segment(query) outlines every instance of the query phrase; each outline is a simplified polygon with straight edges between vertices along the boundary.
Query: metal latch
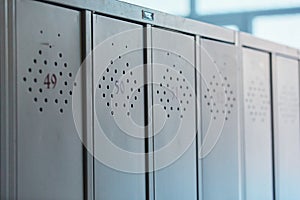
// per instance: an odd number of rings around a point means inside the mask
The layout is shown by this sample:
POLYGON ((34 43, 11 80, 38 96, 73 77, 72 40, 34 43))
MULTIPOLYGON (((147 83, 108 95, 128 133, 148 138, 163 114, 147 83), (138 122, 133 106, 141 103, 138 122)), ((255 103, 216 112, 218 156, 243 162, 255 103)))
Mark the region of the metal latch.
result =
POLYGON ((147 11, 143 10, 142 13, 142 18, 146 20, 153 21, 154 19, 154 13, 147 11))

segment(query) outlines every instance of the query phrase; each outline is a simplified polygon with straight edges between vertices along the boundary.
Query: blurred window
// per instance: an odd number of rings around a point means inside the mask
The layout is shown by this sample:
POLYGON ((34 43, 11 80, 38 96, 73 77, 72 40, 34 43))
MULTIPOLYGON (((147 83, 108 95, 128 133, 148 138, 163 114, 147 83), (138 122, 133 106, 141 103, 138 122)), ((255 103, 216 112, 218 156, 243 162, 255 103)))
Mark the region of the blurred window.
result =
POLYGON ((235 25, 224 25, 225 28, 231 29, 237 31, 239 30, 239 27, 235 25))
POLYGON ((296 6, 300 6, 300 0, 197 0, 197 12, 202 15, 205 14, 212 14, 221 13, 236 12, 249 11, 258 10, 262 10, 278 8, 288 8, 296 6))
POLYGON ((300 14, 296 14, 292 15, 285 15, 267 16, 263 16, 254 18, 253 23, 253 34, 259 37, 263 38, 293 47, 300 48, 300 14))

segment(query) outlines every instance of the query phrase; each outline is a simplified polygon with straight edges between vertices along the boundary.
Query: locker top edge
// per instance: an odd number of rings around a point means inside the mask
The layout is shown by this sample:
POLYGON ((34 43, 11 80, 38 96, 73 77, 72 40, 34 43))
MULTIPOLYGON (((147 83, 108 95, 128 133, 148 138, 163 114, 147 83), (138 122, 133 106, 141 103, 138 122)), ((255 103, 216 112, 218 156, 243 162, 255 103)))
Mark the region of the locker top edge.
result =
POLYGON ((98 14, 101 14, 122 19, 125 20, 143 24, 149 24, 155 26, 169 29, 193 35, 199 35, 202 37, 210 38, 210 39, 223 41, 229 43, 235 43, 235 31, 229 29, 214 25, 186 18, 165 13, 151 9, 115 0, 31 0, 54 4, 80 10, 88 10, 98 14), (147 15, 153 14, 153 21, 145 16, 145 11, 147 15))
POLYGON ((240 42, 241 46, 244 46, 260 50, 265 51, 271 53, 280 54, 291 57, 296 58, 300 58, 300 52, 298 49, 287 46, 263 39, 259 38, 247 33, 241 32, 240 33, 240 42))

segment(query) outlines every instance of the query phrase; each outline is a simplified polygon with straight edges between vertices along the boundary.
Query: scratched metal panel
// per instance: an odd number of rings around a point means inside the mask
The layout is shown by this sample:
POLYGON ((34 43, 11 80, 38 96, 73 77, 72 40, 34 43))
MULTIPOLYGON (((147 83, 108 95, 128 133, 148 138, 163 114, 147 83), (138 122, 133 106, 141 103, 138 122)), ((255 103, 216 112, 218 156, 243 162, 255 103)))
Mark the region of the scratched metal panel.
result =
POLYGON ((273 198, 273 175, 272 152, 272 137, 270 97, 271 92, 270 83, 270 54, 254 50, 243 48, 242 52, 243 54, 243 82, 244 90, 243 88, 244 104, 244 127, 245 175, 245 191, 247 200, 257 199, 272 200, 273 198))
POLYGON ((153 44, 152 48, 153 56, 153 63, 152 67, 153 73, 153 100, 154 146, 155 188, 155 198, 158 200, 172 199, 177 200, 187 199, 192 200, 197 198, 196 163, 196 148, 195 137, 196 133, 195 82, 195 42, 194 37, 157 28, 153 28, 152 33, 153 44))
POLYGON ((32 1, 17 1, 17 76, 17 181, 17 194, 20 199, 83 199, 83 170, 82 145, 77 133, 73 119, 72 110, 72 95, 74 79, 81 63, 80 12, 32 1))
POLYGON ((276 116, 274 120, 276 124, 275 135, 275 154, 276 164, 275 168, 276 176, 275 175, 276 183, 276 199, 283 200, 287 199, 291 200, 295 200, 300 198, 299 182, 300 178, 300 142, 299 111, 299 65, 297 60, 290 59, 278 56, 276 58, 275 69, 275 73, 273 78, 275 82, 274 87, 274 100, 276 116))
POLYGON ((220 42, 203 39, 201 41, 201 70, 202 86, 201 100, 202 104, 201 108, 202 118, 202 144, 197 144, 201 148, 199 154, 202 159, 202 182, 203 192, 202 196, 204 200, 226 200, 239 199, 239 173, 240 169, 239 148, 238 123, 237 84, 237 77, 238 71, 236 59, 236 47, 232 45, 220 42))
POLYGON ((94 96, 94 138, 95 142, 94 146, 95 152, 95 199, 100 200, 119 200, 124 199, 141 200, 145 199, 145 168, 145 158, 144 154, 145 150, 144 141, 145 130, 144 93, 144 71, 143 30, 142 26, 119 20, 98 15, 93 15, 93 37, 94 50, 93 54, 94 96), (141 155, 140 158, 133 158, 135 153, 141 155))

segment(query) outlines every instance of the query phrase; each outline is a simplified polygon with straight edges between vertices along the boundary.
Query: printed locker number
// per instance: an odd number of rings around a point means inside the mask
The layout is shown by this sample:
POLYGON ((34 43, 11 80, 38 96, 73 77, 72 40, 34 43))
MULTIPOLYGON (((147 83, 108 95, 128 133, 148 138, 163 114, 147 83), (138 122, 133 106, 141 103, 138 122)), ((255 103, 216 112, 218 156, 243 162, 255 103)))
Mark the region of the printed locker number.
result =
MULTIPOLYGON (((115 83, 115 86, 117 90, 116 89, 116 94, 119 94, 120 91, 122 95, 123 93, 124 95, 125 90, 125 86, 123 81, 118 81, 118 79, 115 83)), ((172 87, 171 90, 173 95, 172 100, 175 98, 178 98, 179 93, 178 88, 179 87, 172 87)), ((55 85, 56 83, 56 76, 55 78, 55 85)), ((48 74, 46 78, 48 77, 49 80, 48 74)), ((54 73, 53 75, 55 76, 54 73)))
POLYGON ((173 98, 178 98, 179 96, 178 87, 171 87, 171 91, 173 95, 172 98, 173 101, 175 99, 173 98), (174 92, 174 90, 175 90, 175 91, 174 92))
POLYGON ((55 74, 47 74, 47 75, 44 80, 44 85, 46 85, 47 89, 54 89, 57 83, 57 78, 55 74))
POLYGON ((117 87, 116 94, 119 94, 120 91, 122 95, 123 93, 124 95, 125 90, 125 86, 123 81, 120 81, 119 83, 118 79, 115 83, 116 89, 117 87))

